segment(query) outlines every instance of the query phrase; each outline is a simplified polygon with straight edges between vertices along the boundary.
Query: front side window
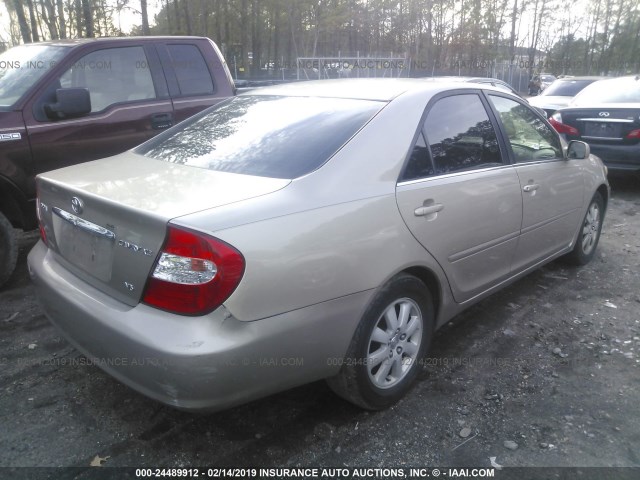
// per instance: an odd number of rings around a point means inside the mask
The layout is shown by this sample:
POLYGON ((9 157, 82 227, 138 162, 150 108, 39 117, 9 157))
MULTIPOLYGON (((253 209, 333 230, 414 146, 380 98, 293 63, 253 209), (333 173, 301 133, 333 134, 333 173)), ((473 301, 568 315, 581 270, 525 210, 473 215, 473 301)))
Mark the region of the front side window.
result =
POLYGON ((0 55, 0 111, 7 110, 22 97, 25 93, 66 55, 71 50, 67 47, 51 46, 34 44, 15 47, 5 52, 0 55))
POLYGON ((446 97, 437 101, 428 113, 423 130, 429 146, 435 174, 444 174, 503 165, 495 130, 478 95, 474 94, 463 94, 446 97))
POLYGON ((513 153, 516 163, 529 162, 554 159, 563 157, 561 145, 558 137, 529 107, 507 98, 489 95, 491 101, 498 112, 513 153))
POLYGON ((86 55, 74 63, 59 79, 60 88, 69 88, 76 87, 87 88, 90 93, 92 112, 101 111, 116 103, 156 98, 155 90, 148 63, 143 47, 129 47, 105 49, 92 52, 86 55))
POLYGON ((304 175, 320 167, 381 109, 386 103, 376 101, 326 98, 243 95, 218 105, 199 114, 137 148, 136 153, 167 162, 219 171, 276 178, 291 179, 304 175))

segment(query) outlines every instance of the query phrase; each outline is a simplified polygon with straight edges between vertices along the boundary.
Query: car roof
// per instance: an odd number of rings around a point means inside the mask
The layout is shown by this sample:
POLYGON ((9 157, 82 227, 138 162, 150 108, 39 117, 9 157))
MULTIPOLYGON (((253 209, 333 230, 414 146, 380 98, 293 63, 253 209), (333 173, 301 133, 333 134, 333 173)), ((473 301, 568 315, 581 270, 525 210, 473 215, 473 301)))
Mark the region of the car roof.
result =
POLYGON ((562 81, 583 81, 588 80, 595 81, 602 80, 610 78, 614 78, 612 77, 598 76, 570 76, 566 77, 559 78, 555 81, 561 82, 562 81))
POLYGON ((61 46, 72 47, 90 43, 116 43, 147 41, 168 40, 166 39, 177 40, 209 40, 204 37, 190 36, 135 36, 131 37, 110 37, 88 38, 53 40, 22 45, 28 47, 41 45, 52 46, 61 46))
POLYGON ((507 83, 499 79, 488 77, 483 77, 461 76, 437 76, 425 78, 425 80, 432 81, 441 81, 464 82, 492 82, 507 83))
MULTIPOLYGON (((267 95, 300 96, 354 99, 382 101, 390 101, 404 93, 417 90, 430 91, 434 93, 451 88, 474 88, 473 86, 461 85, 461 81, 448 78, 428 77, 430 78, 382 78, 321 80, 305 81, 253 89, 241 95, 267 95)), ((498 90, 490 85, 479 85, 475 88, 485 88, 498 90)))
POLYGON ((640 88, 640 75, 630 75, 632 76, 611 77, 607 77, 601 78, 591 84, 592 85, 596 84, 601 84, 606 83, 614 85, 618 84, 622 84, 624 85, 637 83, 640 88))

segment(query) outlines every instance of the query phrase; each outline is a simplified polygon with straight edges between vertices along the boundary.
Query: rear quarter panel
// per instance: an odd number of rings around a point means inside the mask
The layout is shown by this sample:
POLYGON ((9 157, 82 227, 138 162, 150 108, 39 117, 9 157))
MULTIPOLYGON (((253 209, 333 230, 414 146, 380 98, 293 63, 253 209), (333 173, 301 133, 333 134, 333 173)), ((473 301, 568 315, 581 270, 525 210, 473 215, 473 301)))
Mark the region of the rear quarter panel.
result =
POLYGON ((327 163, 318 170, 296 180, 282 190, 264 197, 175 219, 174 223, 207 232, 233 245, 246 257, 246 271, 241 283, 224 305, 240 320, 256 320, 358 292, 379 288, 393 275, 411 266, 421 265, 437 274, 447 298, 451 293, 439 265, 410 234, 399 213, 395 193, 397 180, 425 106, 431 95, 404 95, 386 107, 327 163))

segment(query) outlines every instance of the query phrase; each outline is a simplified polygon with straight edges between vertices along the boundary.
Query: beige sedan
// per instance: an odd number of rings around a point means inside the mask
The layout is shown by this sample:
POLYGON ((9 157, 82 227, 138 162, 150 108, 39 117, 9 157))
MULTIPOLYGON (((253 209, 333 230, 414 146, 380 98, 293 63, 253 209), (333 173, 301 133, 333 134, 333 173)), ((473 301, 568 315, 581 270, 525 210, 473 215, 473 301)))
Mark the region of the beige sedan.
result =
POLYGON ((38 209, 42 238, 29 255, 30 272, 45 313, 78 349, 119 380, 150 397, 181 409, 220 409, 323 378, 339 395, 367 409, 383 409, 405 395, 417 375, 435 330, 465 308, 546 263, 563 256, 577 265, 590 261, 596 249, 609 194, 605 168, 582 141, 565 144, 542 116, 518 97, 490 86, 415 80, 344 80, 294 84, 251 91, 207 110, 128 153, 38 176, 38 209))

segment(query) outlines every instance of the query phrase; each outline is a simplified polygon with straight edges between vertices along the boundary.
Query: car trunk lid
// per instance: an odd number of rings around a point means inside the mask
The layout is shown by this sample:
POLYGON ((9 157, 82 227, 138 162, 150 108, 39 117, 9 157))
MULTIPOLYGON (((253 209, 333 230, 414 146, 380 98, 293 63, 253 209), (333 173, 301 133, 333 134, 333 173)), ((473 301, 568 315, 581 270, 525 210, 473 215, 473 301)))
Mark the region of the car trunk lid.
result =
POLYGON ((39 212, 49 248, 57 253, 57 259, 68 269, 94 287, 131 306, 139 303, 148 277, 165 240, 167 224, 172 218, 245 200, 274 192, 289 184, 290 180, 251 176, 195 168, 152 159, 129 152, 111 158, 41 174, 38 178, 39 212))

